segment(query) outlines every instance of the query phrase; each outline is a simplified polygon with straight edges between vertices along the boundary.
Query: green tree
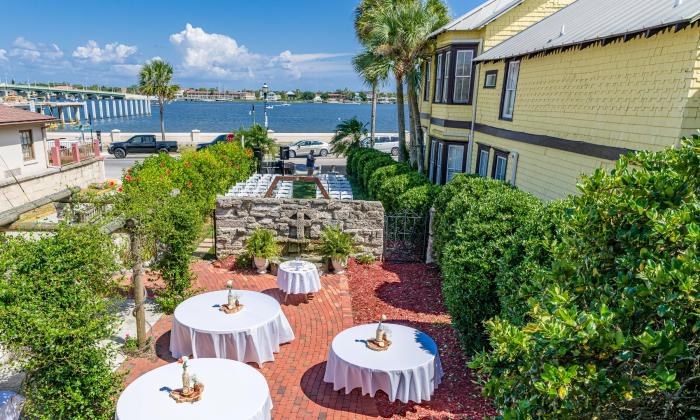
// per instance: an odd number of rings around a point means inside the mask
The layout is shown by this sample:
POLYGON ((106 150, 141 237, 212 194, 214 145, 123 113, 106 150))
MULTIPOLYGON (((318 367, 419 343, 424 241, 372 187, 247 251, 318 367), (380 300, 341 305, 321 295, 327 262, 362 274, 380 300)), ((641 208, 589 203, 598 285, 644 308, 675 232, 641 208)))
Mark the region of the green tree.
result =
POLYGON ((267 130, 259 124, 255 124, 247 128, 240 128, 237 133, 238 136, 244 136, 245 146, 247 148, 260 147, 264 154, 274 153, 277 146, 275 140, 268 136, 267 130))
POLYGON ((363 137, 367 135, 366 123, 363 123, 356 118, 358 117, 354 117, 343 121, 336 126, 336 132, 331 141, 331 152, 340 155, 346 155, 352 149, 360 147, 360 143, 363 137))
POLYGON ((355 71, 361 75, 365 83, 372 87, 372 92, 370 130, 370 147, 374 147, 376 132, 376 111, 378 96, 378 85, 387 79, 391 65, 389 60, 384 57, 376 55, 370 50, 366 50, 353 57, 353 64, 355 71))
POLYGON ((173 74, 173 70, 172 66, 163 60, 157 59, 143 65, 139 73, 139 79, 138 84, 139 92, 145 95, 157 97, 159 105, 161 135, 161 139, 165 141, 164 112, 164 106, 166 101, 174 99, 177 91, 179 90, 179 86, 171 84, 173 74))

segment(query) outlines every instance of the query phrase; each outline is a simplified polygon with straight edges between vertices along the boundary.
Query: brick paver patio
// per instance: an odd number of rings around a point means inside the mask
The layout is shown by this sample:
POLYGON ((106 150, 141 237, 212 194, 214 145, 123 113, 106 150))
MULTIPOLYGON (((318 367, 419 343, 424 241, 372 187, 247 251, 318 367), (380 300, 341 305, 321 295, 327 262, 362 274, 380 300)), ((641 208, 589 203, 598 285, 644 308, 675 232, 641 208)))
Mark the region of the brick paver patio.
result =
MULTIPOLYGON (((276 419, 291 418, 314 419, 356 419, 398 416, 410 418, 481 418, 483 414, 491 414, 480 395, 470 395, 476 404, 468 410, 449 410, 455 406, 452 401, 462 401, 461 395, 451 395, 455 384, 449 385, 454 375, 448 356, 445 378, 441 387, 445 389, 441 398, 435 398, 425 407, 414 404, 389 403, 386 395, 380 392, 375 398, 361 395, 357 389, 347 396, 344 391, 334 392, 331 385, 322 382, 328 350, 334 335, 356 323, 363 323, 367 313, 366 308, 354 314, 352 304, 358 299, 351 296, 348 277, 341 275, 324 275, 322 279, 323 290, 310 303, 304 303, 302 296, 292 296, 282 307, 296 335, 295 340, 282 346, 274 361, 263 365, 260 370, 268 381, 274 406, 272 416, 276 419), (446 398, 451 401, 439 401, 446 398)), ((195 287, 208 291, 225 289, 226 281, 233 280, 235 288, 259 291, 270 295, 282 302, 283 296, 276 286, 275 276, 269 275, 258 275, 251 271, 231 271, 223 261, 221 268, 203 261, 193 263, 192 268, 197 278, 195 287)), ((152 329, 155 345, 155 358, 130 358, 121 367, 127 372, 125 386, 142 374, 157 367, 174 361, 169 352, 169 341, 172 316, 164 316, 152 329)), ((349 276, 361 276, 355 264, 349 271, 349 276)), ((468 388, 456 391, 474 394, 472 383, 468 388)), ((157 281, 149 281, 149 290, 158 287, 157 281)), ((360 302, 366 307, 368 301, 366 297, 360 302)), ((372 317, 381 305, 370 304, 378 307, 372 311, 372 317)), ((462 370, 467 368, 462 365, 455 368, 462 370)), ((382 270, 377 263, 375 270, 382 270)), ((444 348, 441 344, 441 354, 444 348)))

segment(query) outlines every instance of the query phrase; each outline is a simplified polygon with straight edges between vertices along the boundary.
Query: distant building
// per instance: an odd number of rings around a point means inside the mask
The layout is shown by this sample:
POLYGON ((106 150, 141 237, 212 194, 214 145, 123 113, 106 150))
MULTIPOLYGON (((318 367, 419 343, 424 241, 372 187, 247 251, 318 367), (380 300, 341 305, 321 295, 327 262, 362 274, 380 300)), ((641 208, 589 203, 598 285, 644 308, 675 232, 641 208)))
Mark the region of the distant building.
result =
POLYGON ((290 99, 295 99, 296 97, 296 96, 295 92, 291 91, 287 91, 289 92, 286 92, 287 97, 290 99))
POLYGON ((338 103, 343 102, 344 97, 343 94, 337 93, 329 93, 326 102, 331 103, 338 103))
POLYGON ((323 100, 319 94, 317 93, 316 93, 313 99, 313 102, 323 102, 323 100))

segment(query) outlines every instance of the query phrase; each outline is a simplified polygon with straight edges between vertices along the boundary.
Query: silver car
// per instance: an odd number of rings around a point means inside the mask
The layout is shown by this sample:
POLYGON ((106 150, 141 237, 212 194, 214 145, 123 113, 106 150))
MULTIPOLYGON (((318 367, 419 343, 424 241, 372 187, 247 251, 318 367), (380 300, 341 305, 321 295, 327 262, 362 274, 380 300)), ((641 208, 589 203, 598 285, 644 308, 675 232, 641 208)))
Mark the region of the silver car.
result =
POLYGON ((316 140, 300 140, 290 145, 290 159, 299 156, 307 156, 312 149, 315 156, 320 156, 324 157, 329 154, 330 146, 327 142, 316 140))
MULTIPOLYGON (((380 151, 391 154, 393 156, 398 156, 399 151, 398 140, 398 136, 379 136, 375 137, 374 148, 380 151)), ((362 147, 370 147, 369 142, 370 138, 365 138, 362 142, 362 147)))

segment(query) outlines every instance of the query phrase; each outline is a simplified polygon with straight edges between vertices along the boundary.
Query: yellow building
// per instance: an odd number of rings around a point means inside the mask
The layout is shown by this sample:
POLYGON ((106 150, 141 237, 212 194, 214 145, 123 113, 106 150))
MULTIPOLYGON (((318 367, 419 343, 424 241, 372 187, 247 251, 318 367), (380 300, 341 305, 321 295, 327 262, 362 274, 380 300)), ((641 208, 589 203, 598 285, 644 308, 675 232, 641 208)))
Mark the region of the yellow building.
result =
MULTIPOLYGON (((634 150, 657 150, 675 144, 681 136, 691 134, 700 126, 700 0, 578 0, 567 6, 561 2, 530 1, 524 0, 484 26, 480 31, 482 49, 471 66, 471 74, 477 83, 472 89, 471 103, 458 105, 435 103, 435 64, 427 84, 431 101, 422 103, 421 120, 429 137, 428 156, 431 180, 443 184, 456 172, 468 172, 505 180, 543 199, 554 199, 576 192, 576 183, 580 176, 601 167, 610 167, 621 154, 634 150), (505 28, 516 15, 532 24, 505 28), (553 9, 566 6, 546 17, 534 12, 553 9), (463 149, 464 159, 457 158, 463 149)), ((443 49, 450 49, 462 35, 448 30, 437 35, 437 58, 443 49)), ((457 83, 458 71, 448 77, 450 83, 457 83)))

